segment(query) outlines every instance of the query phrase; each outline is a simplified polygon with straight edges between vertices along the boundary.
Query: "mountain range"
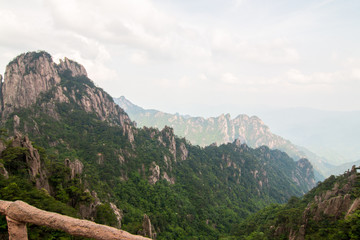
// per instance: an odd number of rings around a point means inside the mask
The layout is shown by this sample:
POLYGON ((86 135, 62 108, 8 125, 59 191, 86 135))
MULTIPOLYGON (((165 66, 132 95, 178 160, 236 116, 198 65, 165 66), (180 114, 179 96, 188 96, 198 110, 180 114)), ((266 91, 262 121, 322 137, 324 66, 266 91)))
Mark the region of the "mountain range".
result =
MULTIPOLYGON (((327 159, 319 156, 304 147, 299 146, 284 138, 271 132, 270 128, 257 116, 249 116, 243 113, 232 119, 230 114, 223 114, 217 117, 204 118, 202 117, 192 117, 188 115, 171 114, 152 109, 144 109, 134 104, 123 96, 114 99, 114 101, 129 114, 130 118, 136 122, 139 127, 155 127, 162 128, 165 126, 169 126, 173 128, 176 135, 187 138, 193 144, 204 146, 216 143, 221 144, 235 141, 237 139, 253 148, 265 145, 272 149, 278 149, 287 153, 288 155, 296 160, 304 157, 308 158, 315 168, 315 175, 317 180, 322 180, 326 177, 336 173, 336 167, 332 164, 328 163, 327 159)), ((349 169, 353 166, 349 163, 343 165, 349 169)))
MULTIPOLYGON (((9 201, 22 200, 39 208, 85 219, 120 228, 133 233, 160 239, 216 239, 230 237, 232 229, 253 213, 272 203, 285 203, 293 196, 300 197, 315 186, 313 167, 305 157, 295 161, 283 152, 263 146, 252 148, 237 139, 230 143, 201 147, 190 143, 187 139, 176 136, 172 128, 167 126, 161 129, 150 127, 138 128, 125 111, 114 102, 111 96, 92 82, 83 66, 67 58, 56 64, 48 53, 41 51, 20 54, 7 65, 4 78, 0 86, 1 121, 0 142, 0 198, 9 201)), ((29 239, 74 239, 65 233, 30 225, 29 239)), ((0 237, 6 237, 6 219, 0 217, 0 237)), ((224 116, 219 124, 227 121, 228 117, 224 116)), ((253 119, 255 126, 259 119, 253 119)))

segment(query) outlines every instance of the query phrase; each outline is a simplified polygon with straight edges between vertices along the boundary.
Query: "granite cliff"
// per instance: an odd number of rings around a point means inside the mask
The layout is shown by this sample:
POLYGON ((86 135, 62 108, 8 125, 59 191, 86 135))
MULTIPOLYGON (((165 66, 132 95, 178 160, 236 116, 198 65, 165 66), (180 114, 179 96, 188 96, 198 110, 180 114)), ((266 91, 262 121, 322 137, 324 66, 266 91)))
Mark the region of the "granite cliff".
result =
POLYGON ((133 139, 133 131, 132 133, 133 124, 126 113, 114 103, 111 97, 101 89, 96 87, 88 77, 85 68, 81 65, 73 61, 66 58, 57 64, 53 61, 51 56, 45 52, 30 52, 25 54, 21 54, 7 65, 5 73, 4 80, 1 84, 1 91, 0 98, 2 119, 6 119, 9 115, 15 111, 23 108, 27 108, 35 104, 39 97, 44 96, 45 93, 52 92, 53 96, 41 105, 44 111, 55 118, 59 117, 55 109, 55 103, 68 103, 73 102, 87 112, 94 112, 101 120, 121 126, 131 142, 133 139), (68 86, 60 81, 66 79, 68 80, 76 79, 81 88, 76 88, 72 85, 68 86))

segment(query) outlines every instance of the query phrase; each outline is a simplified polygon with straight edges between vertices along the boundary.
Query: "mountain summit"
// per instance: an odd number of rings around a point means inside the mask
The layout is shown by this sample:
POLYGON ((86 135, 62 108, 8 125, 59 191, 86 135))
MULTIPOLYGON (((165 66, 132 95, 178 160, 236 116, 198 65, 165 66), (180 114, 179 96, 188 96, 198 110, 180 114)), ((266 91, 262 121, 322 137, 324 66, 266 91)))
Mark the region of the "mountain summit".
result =
POLYGON ((1 83, 1 93, 0 97, 2 118, 6 118, 12 113, 18 110, 30 107, 36 103, 40 97, 44 98, 46 94, 53 95, 50 100, 42 102, 40 106, 44 111, 56 118, 58 117, 55 109, 57 103, 71 103, 75 104, 88 113, 93 112, 102 120, 121 126, 131 142, 133 139, 133 134, 131 130, 133 124, 126 113, 114 103, 110 95, 99 88, 95 87, 94 83, 87 77, 87 72, 83 66, 73 61, 66 58, 58 64, 54 63, 50 54, 40 50, 40 52, 29 52, 18 56, 7 65, 4 78, 4 82, 1 83))

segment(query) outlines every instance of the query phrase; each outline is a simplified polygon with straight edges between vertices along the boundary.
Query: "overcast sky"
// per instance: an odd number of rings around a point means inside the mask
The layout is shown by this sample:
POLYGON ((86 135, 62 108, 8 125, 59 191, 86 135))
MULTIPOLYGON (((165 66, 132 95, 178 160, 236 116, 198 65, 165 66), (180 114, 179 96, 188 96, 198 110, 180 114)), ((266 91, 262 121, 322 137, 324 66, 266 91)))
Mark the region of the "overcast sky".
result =
POLYGON ((308 107, 325 110, 360 110, 360 1, 354 0, 181 0, 174 1, 166 0, 27 0, 0 0, 0 71, 4 73, 6 64, 20 53, 37 50, 44 50, 50 53, 55 61, 66 56, 84 65, 91 79, 114 97, 124 96, 140 106, 175 113, 208 116, 229 112, 234 116, 258 108, 308 107))

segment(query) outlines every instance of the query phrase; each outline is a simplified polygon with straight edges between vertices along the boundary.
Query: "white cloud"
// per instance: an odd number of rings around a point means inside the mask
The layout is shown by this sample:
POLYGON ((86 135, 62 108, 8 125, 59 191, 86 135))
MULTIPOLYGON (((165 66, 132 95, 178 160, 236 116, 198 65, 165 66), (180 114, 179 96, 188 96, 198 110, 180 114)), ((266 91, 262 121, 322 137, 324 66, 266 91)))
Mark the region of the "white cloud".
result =
POLYGON ((234 7, 237 8, 241 7, 245 2, 245 0, 233 0, 234 4, 234 7))
MULTIPOLYGON (((144 0, 131 1, 123 0, 108 0, 104 3, 94 0, 36 0, 17 6, 19 1, 6 1, 0 10, 0 28, 2 35, 0 39, 0 65, 2 69, 14 57, 22 52, 43 49, 54 55, 54 59, 66 57, 72 58, 85 66, 91 78, 106 90, 115 95, 130 94, 139 98, 149 98, 149 94, 162 96, 164 91, 169 92, 169 96, 179 89, 186 94, 187 99, 200 99, 211 102, 214 95, 220 96, 218 100, 236 102, 237 92, 241 92, 242 100, 248 98, 256 102, 268 103, 269 99, 276 99, 278 94, 285 93, 296 95, 310 91, 324 94, 324 89, 330 92, 340 88, 350 96, 359 85, 360 71, 359 52, 357 48, 359 38, 356 29, 348 36, 339 34, 330 28, 331 24, 325 21, 337 16, 325 8, 341 2, 322 1, 320 5, 304 2, 296 4, 274 4, 268 1, 253 2, 244 0, 210 1, 202 1, 198 3, 144 0), (347 46, 354 51, 343 51, 347 46), (340 35, 347 41, 341 41, 340 35)), ((341 21, 352 13, 344 12, 341 21)), ((344 10, 336 8, 339 14, 344 10)), ((166 101, 169 106, 173 103, 166 101)))
POLYGON ((354 68, 353 70, 352 68, 351 75, 352 77, 357 80, 360 80, 360 68, 354 68))
POLYGON ((224 73, 221 78, 221 81, 228 84, 233 84, 237 83, 238 79, 231 73, 224 73))
POLYGON ((130 60, 131 62, 135 64, 142 65, 148 62, 148 57, 146 52, 142 51, 136 51, 131 55, 130 60))
POLYGON ((266 40, 247 40, 246 38, 242 38, 241 35, 234 34, 228 31, 217 29, 213 32, 212 39, 212 47, 218 54, 230 56, 230 58, 239 59, 260 63, 271 64, 276 64, 293 63, 299 61, 299 54, 295 47, 291 46, 288 40, 281 38, 277 38, 265 41, 266 40))
POLYGON ((357 75, 356 74, 360 72, 354 71, 350 71, 346 70, 342 72, 338 71, 330 72, 314 72, 310 74, 305 74, 299 70, 295 69, 290 69, 286 74, 284 81, 291 84, 304 85, 309 85, 307 86, 316 85, 326 85, 331 87, 336 88, 341 85, 351 84, 355 76, 356 79, 357 75))

